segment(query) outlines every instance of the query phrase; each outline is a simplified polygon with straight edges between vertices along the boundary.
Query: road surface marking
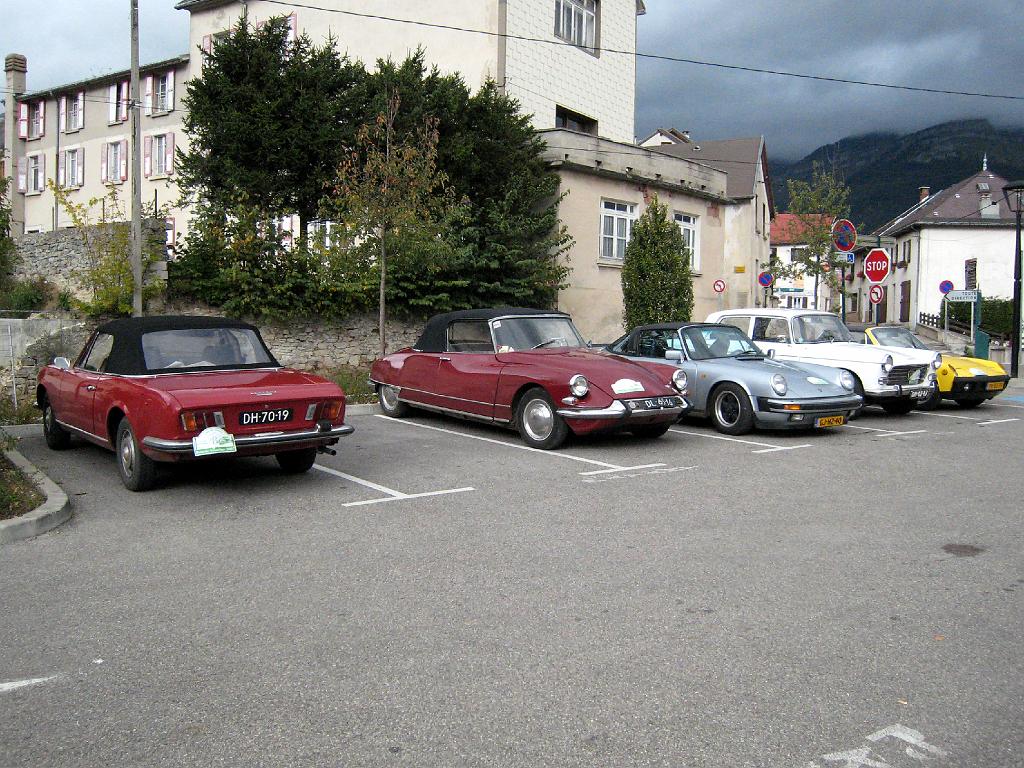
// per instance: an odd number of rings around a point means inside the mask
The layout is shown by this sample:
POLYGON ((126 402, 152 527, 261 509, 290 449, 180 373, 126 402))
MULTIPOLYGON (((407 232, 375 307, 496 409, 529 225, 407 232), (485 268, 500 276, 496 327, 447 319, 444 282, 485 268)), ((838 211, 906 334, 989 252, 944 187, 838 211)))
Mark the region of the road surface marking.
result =
MULTIPOLYGON (((642 468, 659 467, 664 466, 664 463, 642 465, 638 467, 623 466, 581 457, 558 451, 552 451, 539 449, 528 446, 465 433, 453 430, 418 423, 377 414, 377 418, 381 418, 391 422, 481 441, 505 447, 538 453, 550 457, 559 458, 602 467, 607 471, 614 472, 642 468)), ((587 472, 581 475, 591 474, 587 472)))
POLYGON ((591 483, 600 483, 623 480, 636 477, 663 474, 692 470, 697 468, 696 465, 692 466, 664 467, 644 471, 626 474, 617 474, 600 477, 585 477, 582 482, 591 483))
POLYGON ((1006 419, 991 420, 978 422, 978 426, 984 426, 994 424, 998 424, 1019 421, 1019 418, 1008 418, 1006 419))
POLYGON ((382 493, 386 494, 385 498, 366 500, 346 503, 342 505, 346 507, 366 505, 388 501, 400 500, 473 491, 475 488, 469 487, 410 494, 403 493, 355 476, 318 464, 314 464, 313 468, 322 472, 327 473, 382 493))
POLYGON ((8 692, 13 690, 46 682, 55 679, 57 675, 40 678, 28 679, 3 683, 0 683, 0 693, 8 692))
POLYGON ((884 429, 864 427, 853 425, 844 425, 850 428, 874 432, 877 433, 877 437, 887 437, 907 435, 927 433, 929 430, 913 430, 903 431, 888 429, 884 429))
POLYGON ((768 453, 772 452, 794 450, 802 448, 812 447, 811 444, 802 444, 791 446, 781 446, 769 443, 760 442, 729 437, 689 431, 675 428, 672 428, 668 431, 692 436, 733 442, 761 447, 764 450, 755 450, 751 453, 768 453))
POLYGON ((937 413, 929 411, 916 411, 915 414, 927 416, 941 417, 972 421, 976 422, 982 420, 977 418, 943 413, 937 413))
POLYGON ((1024 409, 1024 405, 1018 405, 1002 402, 998 402, 990 401, 986 403, 986 407, 994 407, 1013 408, 1024 409))

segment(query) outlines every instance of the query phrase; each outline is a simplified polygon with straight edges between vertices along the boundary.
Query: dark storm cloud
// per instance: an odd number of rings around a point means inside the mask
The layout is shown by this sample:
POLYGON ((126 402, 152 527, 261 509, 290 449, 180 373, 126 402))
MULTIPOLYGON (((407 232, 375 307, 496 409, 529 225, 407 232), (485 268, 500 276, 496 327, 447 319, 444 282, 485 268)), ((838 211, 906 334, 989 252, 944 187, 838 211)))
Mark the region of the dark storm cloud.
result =
MULTIPOLYGON (((1024 95, 1024 8, 1018 0, 990 0, 986 2, 834 2, 722 2, 715 0, 647 0, 647 14, 639 19, 638 47, 640 51, 753 67, 940 89, 1024 95)), ((999 125, 1024 125, 1024 102, 925 94, 815 81, 642 59, 638 60, 637 131, 641 139, 657 127, 675 127, 707 140, 765 134, 771 157, 795 159, 822 145, 853 134, 890 130, 907 132, 957 118, 984 117, 999 125)))

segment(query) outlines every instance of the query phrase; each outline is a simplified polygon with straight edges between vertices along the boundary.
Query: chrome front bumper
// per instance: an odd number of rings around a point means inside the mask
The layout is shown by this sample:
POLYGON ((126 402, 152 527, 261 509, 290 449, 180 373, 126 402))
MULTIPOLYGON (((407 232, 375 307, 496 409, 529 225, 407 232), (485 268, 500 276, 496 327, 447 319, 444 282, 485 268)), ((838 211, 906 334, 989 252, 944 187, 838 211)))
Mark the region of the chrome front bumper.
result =
MULTIPOLYGON (((265 447, 286 446, 290 444, 306 442, 321 442, 325 444, 354 432, 354 427, 346 424, 326 430, 307 430, 299 432, 286 432, 239 436, 235 436, 235 446, 240 449, 257 447, 261 448, 265 447)), ((142 441, 143 446, 156 451, 173 454, 193 454, 193 445, 191 440, 169 440, 147 436, 142 441)))
POLYGON ((877 389, 865 391, 865 399, 884 399, 906 397, 912 396, 912 393, 922 391, 930 392, 935 385, 931 381, 917 384, 891 385, 879 385, 877 389))
POLYGON ((632 398, 628 400, 614 400, 610 406, 602 408, 562 408, 557 410, 558 415, 567 419, 608 420, 625 419, 658 415, 671 415, 677 417, 690 408, 690 404, 682 396, 660 396, 648 398, 632 398), (648 407, 648 403, 655 401, 666 401, 673 400, 676 405, 664 407, 648 407))
POLYGON ((805 413, 814 415, 831 414, 862 408, 864 400, 858 395, 851 395, 846 397, 840 396, 824 398, 793 399, 762 397, 757 399, 759 411, 774 413, 805 413), (799 409, 793 409, 794 404, 799 409))

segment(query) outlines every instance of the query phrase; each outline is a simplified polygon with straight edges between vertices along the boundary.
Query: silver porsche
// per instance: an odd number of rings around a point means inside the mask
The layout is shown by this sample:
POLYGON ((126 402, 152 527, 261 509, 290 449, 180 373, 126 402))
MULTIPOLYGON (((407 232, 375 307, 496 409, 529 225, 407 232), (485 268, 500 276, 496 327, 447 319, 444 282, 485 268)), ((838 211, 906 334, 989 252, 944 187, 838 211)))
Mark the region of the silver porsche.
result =
POLYGON ((742 331, 731 325, 696 323, 671 323, 637 327, 605 348, 611 353, 654 365, 673 362, 687 374, 689 398, 693 405, 691 415, 708 417, 718 431, 732 435, 744 434, 754 428, 787 429, 842 426, 863 407, 863 398, 855 392, 856 380, 850 371, 819 365, 778 361, 766 354, 742 331))

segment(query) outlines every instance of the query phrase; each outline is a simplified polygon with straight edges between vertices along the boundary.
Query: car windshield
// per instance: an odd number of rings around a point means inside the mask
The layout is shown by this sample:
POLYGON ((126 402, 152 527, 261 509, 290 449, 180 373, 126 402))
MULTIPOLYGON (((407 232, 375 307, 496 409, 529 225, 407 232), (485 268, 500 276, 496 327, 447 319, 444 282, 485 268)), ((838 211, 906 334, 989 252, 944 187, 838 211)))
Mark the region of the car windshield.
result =
POLYGON ((837 316, 830 314, 810 314, 793 318, 793 339, 795 343, 820 343, 837 341, 846 342, 852 342, 852 338, 847 328, 842 323, 837 316))
POLYGON ((925 350, 929 348, 908 329, 897 327, 879 327, 873 329, 872 332, 879 345, 886 346, 921 349, 925 350))
POLYGON ((686 353, 691 359, 700 360, 762 354, 753 342, 741 331, 733 326, 723 325, 692 327, 680 330, 686 353))
POLYGON ((232 368, 236 367, 273 364, 273 359, 257 334, 249 328, 194 328, 150 332, 142 335, 142 347, 146 367, 149 371, 197 368, 232 368))
POLYGON ((498 352, 506 352, 555 347, 585 347, 585 342, 568 317, 529 316, 504 318, 492 321, 491 325, 498 352))

